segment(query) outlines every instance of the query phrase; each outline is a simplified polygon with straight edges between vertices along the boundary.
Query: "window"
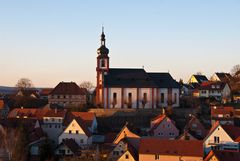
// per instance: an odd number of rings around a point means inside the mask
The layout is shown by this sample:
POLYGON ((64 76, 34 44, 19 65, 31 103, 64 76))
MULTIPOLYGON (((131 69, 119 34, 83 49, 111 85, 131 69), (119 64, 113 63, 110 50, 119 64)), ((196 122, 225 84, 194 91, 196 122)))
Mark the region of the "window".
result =
POLYGON ((76 134, 79 134, 79 132, 80 131, 76 130, 76 134))
POLYGON ((61 119, 59 119, 59 122, 61 122, 61 119))
POLYGON ((113 103, 116 104, 117 104, 117 93, 113 93, 113 103))
POLYGON ((143 96, 143 101, 147 102, 147 93, 144 93, 143 96))
POLYGON ((49 125, 49 129, 50 128, 53 126, 49 125))
POLYGON ((177 93, 174 93, 174 104, 176 104, 177 100, 177 93))
POLYGON ((129 155, 127 153, 125 156, 125 159, 129 159, 129 155))
POLYGON ((105 67, 105 60, 101 60, 101 67, 105 67))
POLYGON ((84 143, 84 140, 82 139, 79 141, 82 143, 84 143))
POLYGON ((161 103, 164 103, 164 93, 161 93, 161 103))
POLYGON ((219 137, 218 136, 214 136, 214 143, 219 143, 219 137))
POLYGON ((69 134, 73 133, 71 132, 73 131, 69 130, 69 134))
POLYGON ((52 122, 54 122, 54 118, 52 118, 52 122))
POLYGON ((155 156, 155 160, 159 160, 160 158, 160 157, 157 153, 155 156))
POLYGON ((67 150, 67 153, 70 153, 70 150, 67 150))
POLYGON ((132 101, 132 93, 128 93, 128 102, 131 103, 132 101))

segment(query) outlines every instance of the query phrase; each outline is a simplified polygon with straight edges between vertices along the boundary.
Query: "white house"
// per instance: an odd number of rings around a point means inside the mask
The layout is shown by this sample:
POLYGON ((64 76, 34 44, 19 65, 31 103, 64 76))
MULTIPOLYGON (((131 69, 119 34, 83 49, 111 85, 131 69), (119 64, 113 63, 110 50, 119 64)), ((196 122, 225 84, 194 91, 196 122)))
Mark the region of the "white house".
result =
POLYGON ((199 88, 199 97, 203 97, 207 98, 212 97, 219 99, 220 99, 225 102, 229 100, 231 95, 231 90, 228 84, 223 82, 205 82, 204 84, 203 82, 199 88))
POLYGON ((212 128, 207 136, 205 137, 204 142, 204 150, 206 155, 211 149, 224 150, 232 150, 239 151, 240 132, 240 128, 232 125, 220 125, 219 122, 216 122, 216 123, 212 128))
POLYGON ((85 122, 80 118, 74 118, 71 122, 66 128, 60 135, 58 139, 58 143, 61 144, 64 140, 71 139, 75 140, 76 143, 80 146, 82 146, 92 144, 92 134, 88 128, 85 122))
POLYGON ((131 108, 136 109, 140 108, 151 109, 161 107, 168 107, 166 106, 179 107, 179 92, 180 86, 172 77, 169 73, 148 73, 142 68, 133 68, 135 69, 127 68, 109 68, 109 57, 108 55, 109 51, 105 44, 105 35, 102 31, 101 40, 101 47, 97 51, 98 54, 97 59, 97 65, 96 69, 97 73, 96 98, 96 105, 106 108, 125 109, 131 108))
POLYGON ((66 113, 67 112, 63 110, 59 110, 55 109, 56 110, 48 110, 44 116, 43 115, 43 120, 41 126, 43 130, 54 143, 57 144, 58 142, 58 137, 62 132, 64 128, 64 120, 66 113))

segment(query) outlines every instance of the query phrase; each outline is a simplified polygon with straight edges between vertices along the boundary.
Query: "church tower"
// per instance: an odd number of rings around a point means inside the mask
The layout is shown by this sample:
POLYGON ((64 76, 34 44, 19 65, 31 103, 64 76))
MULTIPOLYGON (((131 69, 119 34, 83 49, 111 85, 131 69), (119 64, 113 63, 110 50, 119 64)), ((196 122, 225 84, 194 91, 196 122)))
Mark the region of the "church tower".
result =
POLYGON ((96 69, 97 73, 97 78, 96 95, 96 105, 102 105, 104 101, 104 93, 103 95, 104 89, 104 75, 106 75, 108 73, 109 69, 109 58, 108 56, 109 50, 106 46, 105 34, 104 33, 104 28, 102 27, 101 41, 101 45, 100 48, 97 49, 97 65, 96 69))

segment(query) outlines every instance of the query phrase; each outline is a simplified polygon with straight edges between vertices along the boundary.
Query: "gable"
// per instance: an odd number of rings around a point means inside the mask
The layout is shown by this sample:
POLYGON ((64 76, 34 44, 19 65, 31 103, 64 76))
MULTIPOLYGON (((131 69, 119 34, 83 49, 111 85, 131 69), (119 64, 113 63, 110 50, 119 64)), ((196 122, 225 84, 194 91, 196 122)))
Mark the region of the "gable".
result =
POLYGON ((125 126, 120 132, 115 139, 113 143, 116 144, 118 144, 120 140, 121 140, 126 137, 139 138, 139 136, 133 133, 125 126))
POLYGON ((135 161, 135 160, 131 153, 127 150, 124 154, 123 152, 123 156, 122 154, 121 157, 117 160, 120 161, 127 161, 125 160, 131 161, 135 161), (128 158, 127 160, 126 156, 127 154, 128 158))
POLYGON ((72 132, 70 133, 75 134, 77 130, 78 132, 78 134, 85 134, 86 136, 86 134, 83 129, 74 118, 72 121, 64 131, 63 133, 69 133, 70 129, 71 131, 72 132))
POLYGON ((204 143, 204 144, 208 144, 210 141, 214 141, 214 136, 215 136, 219 137, 220 141, 221 143, 221 141, 225 141, 234 142, 232 139, 220 125, 219 125, 205 138, 204 143))

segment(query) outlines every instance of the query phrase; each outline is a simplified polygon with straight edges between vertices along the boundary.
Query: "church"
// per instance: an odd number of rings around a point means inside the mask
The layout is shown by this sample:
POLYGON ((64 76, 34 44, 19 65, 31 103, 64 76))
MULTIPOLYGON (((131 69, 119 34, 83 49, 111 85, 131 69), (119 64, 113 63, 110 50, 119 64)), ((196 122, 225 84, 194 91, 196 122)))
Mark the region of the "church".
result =
POLYGON ((97 65, 96 70, 97 74, 96 93, 96 104, 98 107, 102 107, 106 109, 152 109, 166 107, 179 107, 179 95, 180 87, 178 83, 172 77, 169 73, 151 73, 146 72, 143 68, 110 68, 109 65, 110 64, 109 57, 109 50, 106 46, 106 42, 105 35, 102 28, 101 41, 101 46, 97 50, 97 65))

